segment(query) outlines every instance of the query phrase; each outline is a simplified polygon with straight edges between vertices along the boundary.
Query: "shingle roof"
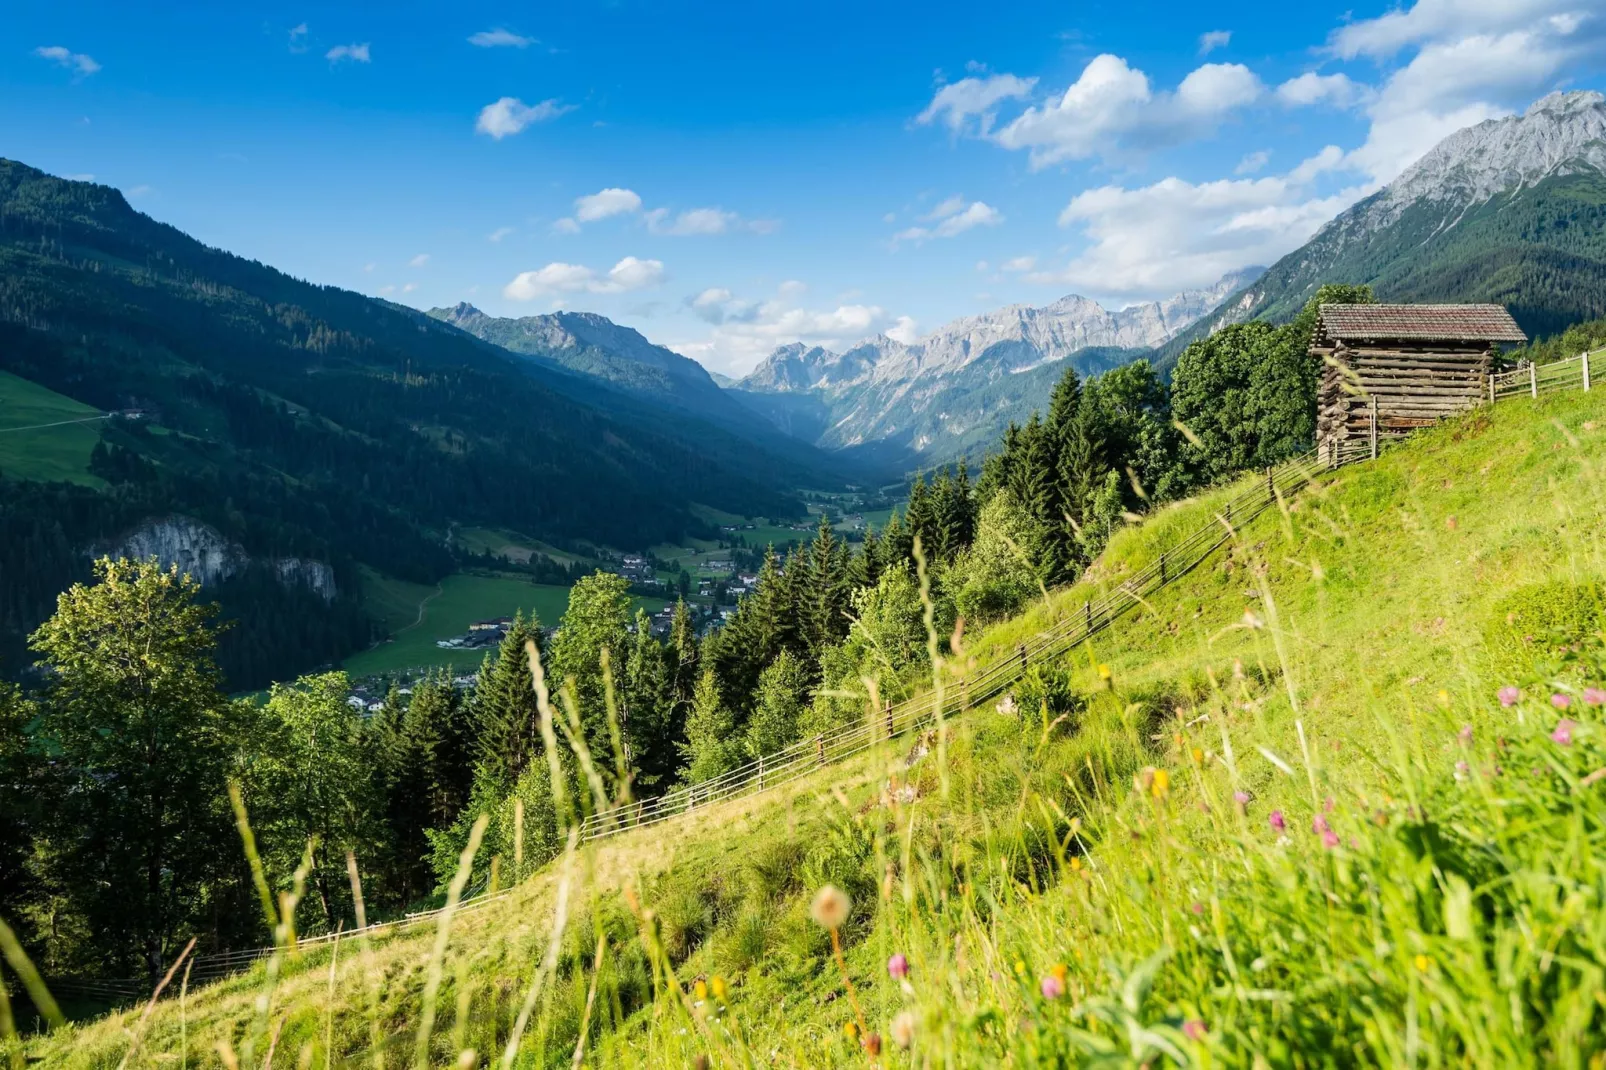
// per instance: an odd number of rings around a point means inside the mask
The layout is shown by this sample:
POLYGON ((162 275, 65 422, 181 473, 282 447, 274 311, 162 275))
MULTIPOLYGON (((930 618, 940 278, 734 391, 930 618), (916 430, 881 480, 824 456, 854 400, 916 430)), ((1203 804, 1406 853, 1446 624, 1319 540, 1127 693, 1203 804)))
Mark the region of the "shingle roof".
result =
POLYGON ((1524 342, 1528 339, 1503 306, 1491 304, 1322 304, 1319 311, 1318 334, 1334 340, 1401 339, 1448 341, 1524 342))

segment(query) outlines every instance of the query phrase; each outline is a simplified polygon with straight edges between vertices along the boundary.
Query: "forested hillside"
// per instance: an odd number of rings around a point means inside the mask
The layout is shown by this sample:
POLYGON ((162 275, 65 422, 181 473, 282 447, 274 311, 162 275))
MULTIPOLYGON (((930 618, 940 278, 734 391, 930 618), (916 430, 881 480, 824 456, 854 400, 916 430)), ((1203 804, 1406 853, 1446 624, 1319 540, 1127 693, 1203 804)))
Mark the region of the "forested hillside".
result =
MULTIPOLYGON (((327 611, 292 594, 281 614, 267 594, 260 641, 280 648, 265 659, 282 673, 333 659, 368 639, 354 606, 357 562, 401 578, 431 583, 451 567, 442 539, 452 523, 510 527, 556 543, 582 539, 623 547, 643 547, 705 529, 692 504, 786 516, 801 509, 769 479, 762 456, 729 436, 715 449, 676 437, 672 419, 639 419, 639 406, 617 419, 543 383, 537 370, 456 330, 354 293, 306 283, 202 244, 133 210, 113 188, 55 178, 19 163, 0 160, 0 368, 102 410, 139 409, 143 419, 106 431, 97 489, 8 486, 0 506, 0 591, 0 673, 14 674, 22 663, 21 638, 47 614, 57 592, 89 570, 88 546, 148 517, 178 512, 207 522, 254 556, 312 558, 332 565, 341 591, 327 611)), ((266 682, 259 670, 234 683, 266 682)))

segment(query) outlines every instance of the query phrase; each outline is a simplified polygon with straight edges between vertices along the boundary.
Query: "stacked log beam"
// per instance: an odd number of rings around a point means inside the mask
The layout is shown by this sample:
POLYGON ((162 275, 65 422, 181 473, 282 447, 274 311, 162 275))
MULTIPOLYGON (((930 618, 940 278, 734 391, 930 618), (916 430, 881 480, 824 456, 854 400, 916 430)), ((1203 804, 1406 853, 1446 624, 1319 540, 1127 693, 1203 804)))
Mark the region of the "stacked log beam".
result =
POLYGON ((1482 345, 1413 346, 1390 340, 1370 340, 1363 342, 1339 341, 1330 346, 1312 346, 1311 354, 1324 363, 1318 403, 1317 440, 1326 456, 1370 439, 1373 405, 1376 406, 1378 436, 1399 436, 1480 404, 1487 396, 1492 350, 1482 345))

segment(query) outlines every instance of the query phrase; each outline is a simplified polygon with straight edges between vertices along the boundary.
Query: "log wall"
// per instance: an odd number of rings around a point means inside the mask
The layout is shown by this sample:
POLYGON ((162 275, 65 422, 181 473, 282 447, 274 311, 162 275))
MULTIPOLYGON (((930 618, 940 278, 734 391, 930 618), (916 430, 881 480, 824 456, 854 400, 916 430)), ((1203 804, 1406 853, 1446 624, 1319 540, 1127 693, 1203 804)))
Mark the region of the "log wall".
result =
POLYGON ((1324 364, 1318 397, 1317 442, 1323 457, 1331 457, 1349 445, 1371 442, 1373 406, 1376 402, 1378 437, 1400 436, 1486 401, 1492 352, 1485 344, 1419 346, 1374 339, 1365 343, 1338 342, 1327 346, 1313 346, 1310 353, 1324 364))

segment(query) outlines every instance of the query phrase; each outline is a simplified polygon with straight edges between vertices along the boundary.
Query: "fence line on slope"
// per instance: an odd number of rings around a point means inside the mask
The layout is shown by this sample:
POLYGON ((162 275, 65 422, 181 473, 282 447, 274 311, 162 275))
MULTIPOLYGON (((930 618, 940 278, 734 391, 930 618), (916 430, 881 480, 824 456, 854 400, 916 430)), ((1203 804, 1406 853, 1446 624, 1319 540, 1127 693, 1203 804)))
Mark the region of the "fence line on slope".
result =
MULTIPOLYGON (((1374 457, 1371 443, 1348 443, 1323 457, 1315 449, 1265 471, 1251 486, 1226 503, 1217 516, 1159 554, 1156 560, 1095 600, 1086 601, 1081 611, 1020 645, 1013 654, 944 687, 940 708, 934 692, 884 707, 875 717, 828 735, 821 734, 746 763, 710 781, 587 816, 581 824, 581 841, 590 842, 631 830, 655 826, 715 804, 757 794, 791 783, 892 739, 969 709, 1006 691, 1037 661, 1059 656, 1111 627, 1119 617, 1203 563, 1231 538, 1233 531, 1310 483, 1318 474, 1374 457)), ((1606 351, 1605 347, 1543 365, 1526 365, 1490 376, 1487 403, 1574 387, 1590 390, 1606 351)), ((145 979, 62 979, 52 979, 50 987, 64 995, 121 1001, 144 999, 151 986, 145 979)), ((268 947, 196 955, 191 968, 191 982, 218 980, 244 970, 278 950, 268 947)), ((356 929, 298 939, 297 948, 309 948, 357 937, 382 936, 435 922, 443 907, 356 929)), ((514 887, 491 892, 483 884, 460 900, 457 912, 476 910, 510 895, 514 887)))

